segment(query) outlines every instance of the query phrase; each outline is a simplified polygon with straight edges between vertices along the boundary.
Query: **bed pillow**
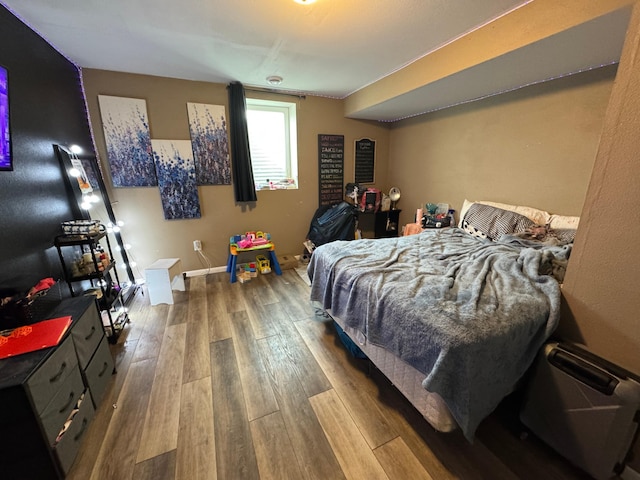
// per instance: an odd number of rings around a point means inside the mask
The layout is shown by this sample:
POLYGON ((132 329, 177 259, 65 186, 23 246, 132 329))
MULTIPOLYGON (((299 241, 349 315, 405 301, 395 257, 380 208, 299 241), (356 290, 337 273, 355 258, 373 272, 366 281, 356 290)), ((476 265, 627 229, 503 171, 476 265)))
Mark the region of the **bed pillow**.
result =
POLYGON ((475 203, 468 208, 463 219, 463 223, 462 228, 468 233, 473 236, 481 238, 487 238, 495 241, 505 234, 509 234, 523 232, 537 223, 525 216, 518 213, 479 203, 475 203))
POLYGON ((564 228, 562 229, 550 229, 553 233, 561 242, 563 244, 573 243, 575 238, 576 233, 576 229, 564 228))
POLYGON ((459 227, 463 227, 462 223, 466 212, 471 205, 478 203, 482 204, 517 213, 528 218, 538 225, 545 225, 549 223, 552 216, 548 212, 528 206, 520 206, 488 201, 482 201, 472 202, 465 199, 460 213, 460 217, 459 227))
POLYGON ((552 214, 549 223, 551 229, 558 230, 562 230, 566 229, 577 230, 579 225, 580 217, 578 216, 564 216, 552 214))

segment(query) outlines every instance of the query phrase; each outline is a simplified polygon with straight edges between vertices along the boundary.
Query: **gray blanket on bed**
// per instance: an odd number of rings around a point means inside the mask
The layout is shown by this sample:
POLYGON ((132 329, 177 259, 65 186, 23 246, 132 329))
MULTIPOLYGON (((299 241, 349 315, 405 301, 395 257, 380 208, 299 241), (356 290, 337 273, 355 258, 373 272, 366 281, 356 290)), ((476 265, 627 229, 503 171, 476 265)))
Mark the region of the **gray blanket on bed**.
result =
POLYGON ((554 330, 559 320, 560 288, 555 278, 537 273, 542 260, 551 256, 568 259, 570 246, 549 247, 506 235, 497 242, 475 238, 456 228, 442 230, 426 231, 418 235, 397 238, 333 242, 315 249, 307 269, 311 282, 311 300, 319 302, 348 325, 364 332, 369 342, 384 347, 427 376, 422 385, 443 398, 466 437, 471 441, 478 425, 515 386, 532 362, 537 351, 554 330))

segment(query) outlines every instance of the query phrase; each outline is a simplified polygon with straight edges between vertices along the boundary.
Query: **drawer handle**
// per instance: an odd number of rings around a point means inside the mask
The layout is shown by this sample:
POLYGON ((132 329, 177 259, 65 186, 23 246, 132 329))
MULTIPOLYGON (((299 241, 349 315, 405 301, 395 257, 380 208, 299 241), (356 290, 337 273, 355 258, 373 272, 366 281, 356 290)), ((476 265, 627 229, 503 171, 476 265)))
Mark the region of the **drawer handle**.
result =
POLYGON ((49 382, 52 383, 56 382, 59 380, 67 366, 66 362, 63 362, 58 373, 49 379, 49 382))
POLYGON ((84 338, 85 340, 85 341, 90 339, 93 335, 95 333, 96 329, 95 325, 91 327, 91 330, 89 334, 84 338))
POLYGON ((102 377, 107 370, 108 366, 108 362, 104 362, 103 369, 98 373, 98 377, 102 377))
POLYGON ((76 441, 76 442, 81 438, 85 431, 88 423, 87 417, 83 418, 81 429, 74 437, 74 441, 76 441))
POLYGON ((69 398, 67 402, 59 411, 59 413, 63 413, 69 407, 73 401, 74 397, 74 392, 72 391, 71 390, 69 398))

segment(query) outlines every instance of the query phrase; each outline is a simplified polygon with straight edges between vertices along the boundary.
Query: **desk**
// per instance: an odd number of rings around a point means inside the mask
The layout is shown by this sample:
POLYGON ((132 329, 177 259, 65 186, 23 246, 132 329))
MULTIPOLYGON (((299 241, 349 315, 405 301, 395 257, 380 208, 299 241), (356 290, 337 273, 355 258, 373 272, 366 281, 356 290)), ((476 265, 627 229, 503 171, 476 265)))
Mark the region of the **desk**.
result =
POLYGON ((271 242, 262 245, 258 245, 247 248, 239 248, 235 242, 234 244, 234 237, 231 237, 230 241, 229 252, 227 267, 227 271, 230 275, 230 283, 235 283, 237 279, 236 277, 237 257, 238 253, 258 251, 268 251, 268 255, 270 260, 273 271, 278 275, 282 274, 281 270, 275 251, 275 245, 271 242))
POLYGON ((172 290, 174 289, 182 291, 186 291, 182 270, 180 258, 168 258, 158 260, 145 269, 145 279, 149 295, 150 305, 156 305, 160 303, 174 304, 172 290))

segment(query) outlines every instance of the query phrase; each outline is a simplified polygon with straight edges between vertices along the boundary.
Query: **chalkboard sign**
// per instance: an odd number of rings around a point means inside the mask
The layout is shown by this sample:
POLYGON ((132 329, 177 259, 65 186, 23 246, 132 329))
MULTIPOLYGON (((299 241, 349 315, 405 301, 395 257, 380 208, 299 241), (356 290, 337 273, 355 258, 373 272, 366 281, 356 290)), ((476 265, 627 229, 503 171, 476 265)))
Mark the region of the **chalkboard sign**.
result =
POLYGON ((319 206, 338 204, 343 200, 344 194, 343 190, 344 178, 344 135, 332 135, 318 134, 319 181, 319 206))
POLYGON ((355 183, 374 183, 375 149, 375 141, 367 138, 355 141, 355 183))

